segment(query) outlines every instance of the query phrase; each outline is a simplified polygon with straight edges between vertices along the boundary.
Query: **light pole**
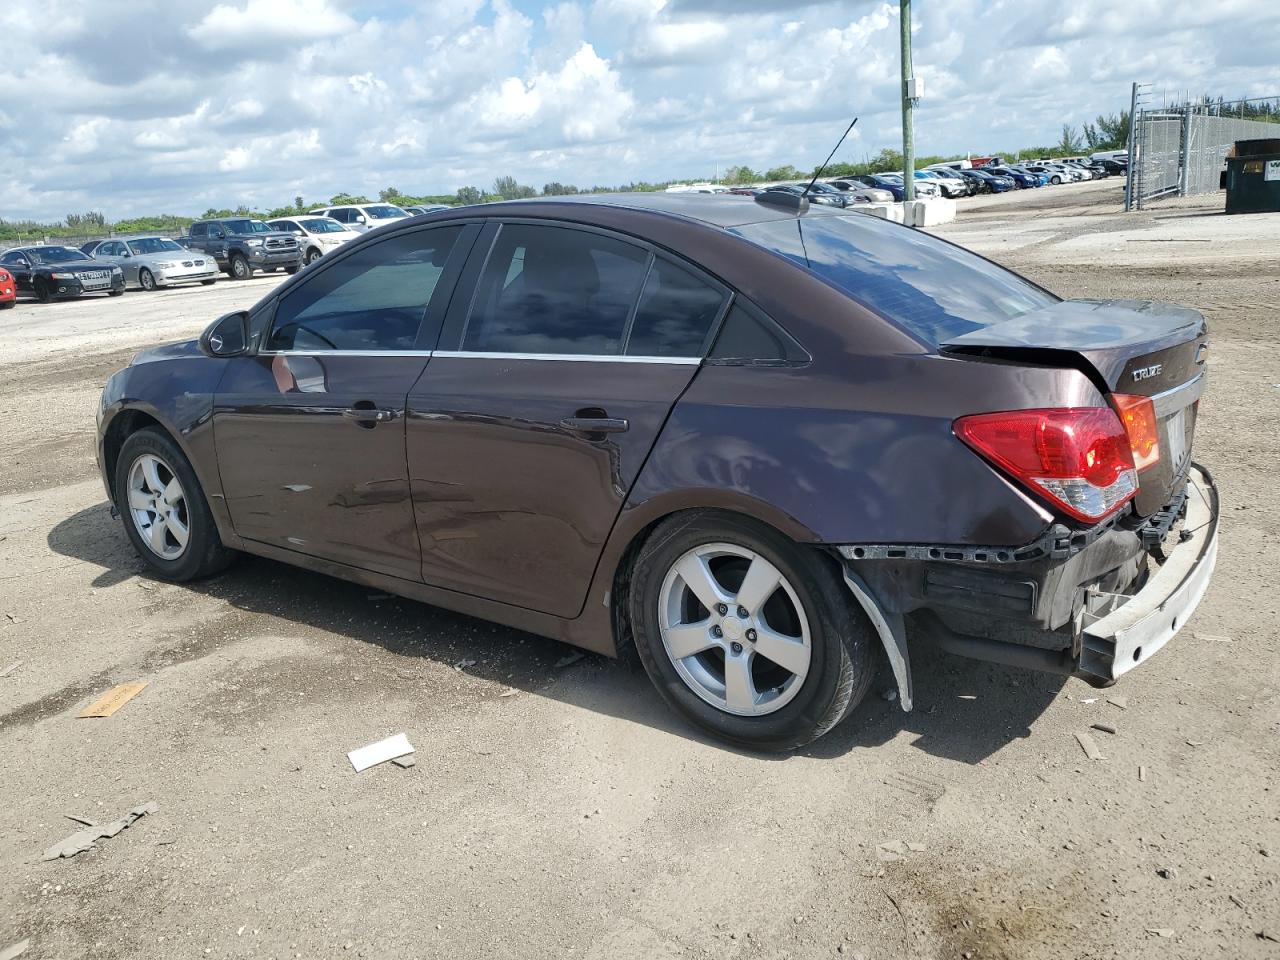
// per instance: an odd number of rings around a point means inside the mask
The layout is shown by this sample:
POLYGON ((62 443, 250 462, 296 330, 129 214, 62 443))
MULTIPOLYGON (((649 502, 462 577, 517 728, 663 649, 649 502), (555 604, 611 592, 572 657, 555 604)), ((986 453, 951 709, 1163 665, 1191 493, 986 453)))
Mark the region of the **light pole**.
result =
POLYGON ((914 99, 919 95, 916 82, 912 75, 911 44, 911 23, 910 0, 900 0, 901 60, 902 92, 903 164, 904 200, 914 200, 914 162, 913 121, 912 114, 914 99))

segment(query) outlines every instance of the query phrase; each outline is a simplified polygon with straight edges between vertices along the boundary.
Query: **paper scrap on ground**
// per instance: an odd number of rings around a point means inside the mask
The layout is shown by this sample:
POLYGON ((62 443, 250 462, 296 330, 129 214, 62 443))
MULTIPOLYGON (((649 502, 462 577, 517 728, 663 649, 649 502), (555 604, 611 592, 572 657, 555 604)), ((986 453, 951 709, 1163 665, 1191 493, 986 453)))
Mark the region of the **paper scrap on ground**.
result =
POLYGON ((370 767, 414 752, 414 748, 409 742, 403 733, 350 752, 348 756, 356 772, 360 772, 370 767))
POLYGON ((6 677, 17 669, 21 665, 22 661, 17 661, 0 671, 0 678, 6 677))
POLYGON ((132 809, 124 817, 106 824, 92 826, 73 834, 46 850, 42 858, 46 861, 73 856, 93 848, 97 840, 115 836, 141 817, 158 811, 158 804, 152 801, 132 809))
POLYGON ((119 685, 106 693, 99 699, 82 710, 76 717, 80 718, 103 718, 111 716, 148 686, 148 681, 136 681, 119 685))

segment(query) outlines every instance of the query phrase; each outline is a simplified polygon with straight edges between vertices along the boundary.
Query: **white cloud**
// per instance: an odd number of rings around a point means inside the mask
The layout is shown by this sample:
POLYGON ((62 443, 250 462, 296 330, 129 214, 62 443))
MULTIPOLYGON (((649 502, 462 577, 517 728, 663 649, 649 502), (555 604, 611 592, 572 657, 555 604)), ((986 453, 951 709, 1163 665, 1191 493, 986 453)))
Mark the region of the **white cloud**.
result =
POLYGON ((326 0, 247 0, 244 6, 220 3, 207 13, 200 22, 188 30, 189 35, 208 50, 218 51, 266 49, 276 45, 317 40, 340 35, 357 27, 356 22, 343 12, 333 9, 326 0))
MULTIPOLYGON (((55 218, 81 206, 117 216, 162 211, 197 213, 206 207, 279 206, 300 193, 310 202, 344 191, 372 195, 389 184, 411 194, 441 193, 509 174, 538 187, 550 180, 587 185, 708 176, 733 164, 806 166, 824 157, 853 114, 862 119, 836 159, 856 159, 899 143, 897 6, 885 0, 546 0, 431 0, 216 0, 203 4, 132 0, 107 19, 88 17, 83 0, 45 0, 40 19, 29 17, 24 4, 0 5, 0 35, 17 55, 0 65, 0 165, 7 182, 0 216, 55 218)), ((1279 93, 1280 4, 1245 0, 1073 0, 1052 14, 1029 0, 933 0, 916 4, 915 64, 928 89, 915 117, 919 153, 988 152, 1055 141, 1063 123, 1076 125, 1127 107, 1130 80, 1153 80, 1156 92, 1258 95, 1279 93), (1239 23, 1248 23, 1249 44, 1239 42, 1239 23)))

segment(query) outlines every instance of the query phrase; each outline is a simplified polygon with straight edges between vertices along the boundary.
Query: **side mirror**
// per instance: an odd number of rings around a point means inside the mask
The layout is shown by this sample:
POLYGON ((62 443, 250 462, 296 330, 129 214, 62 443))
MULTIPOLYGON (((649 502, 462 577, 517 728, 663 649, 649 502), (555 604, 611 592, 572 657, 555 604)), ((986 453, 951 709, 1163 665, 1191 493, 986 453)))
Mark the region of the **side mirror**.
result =
POLYGON ((199 337, 199 347, 204 354, 211 357, 220 358, 239 356, 247 352, 249 344, 249 315, 247 311, 238 311, 223 316, 210 325, 199 337))
POLYGON ((356 215, 355 222, 363 224, 366 223, 366 217, 363 215, 356 215))

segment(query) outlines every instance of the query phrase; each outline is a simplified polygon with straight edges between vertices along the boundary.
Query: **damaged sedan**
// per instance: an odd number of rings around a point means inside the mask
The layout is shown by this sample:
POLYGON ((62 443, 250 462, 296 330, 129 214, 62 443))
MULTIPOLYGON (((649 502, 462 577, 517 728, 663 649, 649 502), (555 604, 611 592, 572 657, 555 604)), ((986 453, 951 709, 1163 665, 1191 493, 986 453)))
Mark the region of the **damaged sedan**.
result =
POLYGON ((1207 588, 1217 554, 1217 489, 1191 452, 1206 379, 1207 324, 1197 311, 1146 301, 1065 301, 1010 271, 921 231, 797 198, 633 194, 505 202, 416 216, 352 241, 275 289, 252 309, 217 319, 198 341, 147 350, 106 383, 98 416, 98 457, 109 497, 134 548, 157 576, 181 582, 215 573, 246 551, 613 655, 633 645, 663 699, 711 735, 756 749, 790 750, 817 738, 848 716, 867 691, 881 654, 889 659, 904 710, 913 707, 912 660, 937 650, 1109 684, 1157 653, 1187 622, 1207 588))

